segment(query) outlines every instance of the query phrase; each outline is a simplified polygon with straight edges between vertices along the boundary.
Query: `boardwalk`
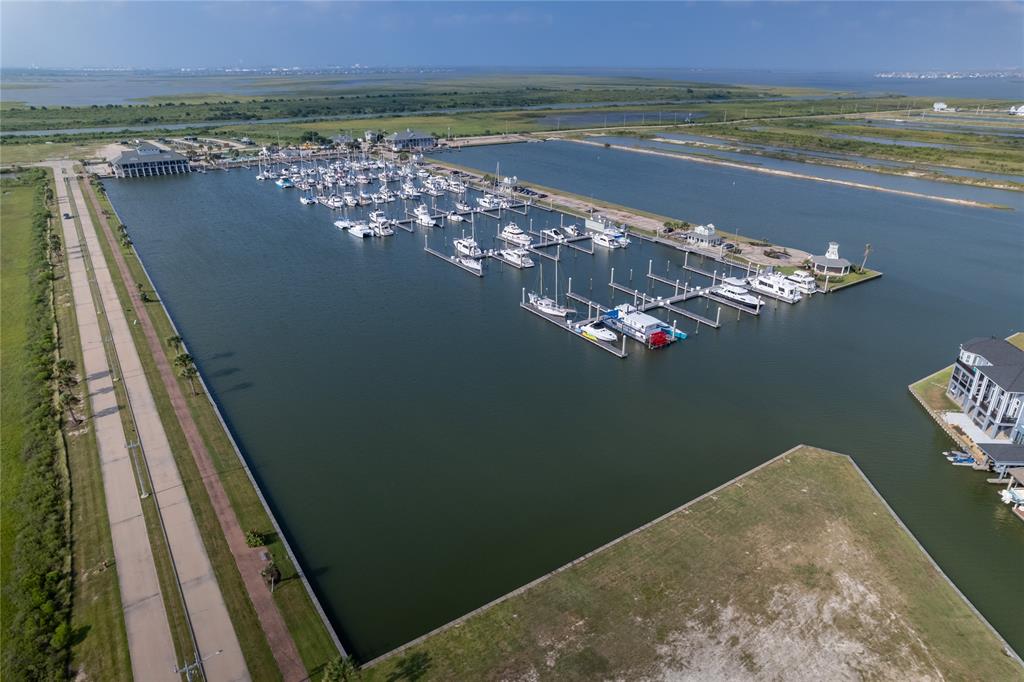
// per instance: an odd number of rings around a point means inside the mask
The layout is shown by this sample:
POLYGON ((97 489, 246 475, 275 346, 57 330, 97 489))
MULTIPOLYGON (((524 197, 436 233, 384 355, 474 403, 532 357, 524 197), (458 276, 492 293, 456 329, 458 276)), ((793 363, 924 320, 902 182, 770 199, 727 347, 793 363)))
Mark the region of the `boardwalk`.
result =
MULTIPOLYGON (((130 330, 129 322, 121 305, 109 270, 103 260, 97 232, 87 211, 81 189, 77 182, 71 182, 71 198, 77 210, 88 253, 100 256, 93 259, 93 273, 110 329, 111 338, 122 374, 122 380, 136 421, 142 453, 150 473, 157 505, 165 529, 167 542, 190 620, 199 656, 208 679, 221 681, 249 680, 249 676, 243 655, 190 505, 171 449, 130 330)), ((71 173, 71 162, 62 162, 61 167, 71 173)))
MULTIPOLYGON (((133 674, 136 680, 172 681, 180 679, 173 671, 177 662, 144 517, 135 476, 113 384, 111 369, 99 324, 101 309, 93 298, 87 265, 88 253, 79 236, 73 219, 63 219, 62 223, 75 311, 83 354, 83 368, 92 416, 91 422, 97 441, 121 601, 133 674)), ((71 170, 69 165, 54 165, 58 203, 61 212, 76 213, 70 202, 63 169, 71 170)))

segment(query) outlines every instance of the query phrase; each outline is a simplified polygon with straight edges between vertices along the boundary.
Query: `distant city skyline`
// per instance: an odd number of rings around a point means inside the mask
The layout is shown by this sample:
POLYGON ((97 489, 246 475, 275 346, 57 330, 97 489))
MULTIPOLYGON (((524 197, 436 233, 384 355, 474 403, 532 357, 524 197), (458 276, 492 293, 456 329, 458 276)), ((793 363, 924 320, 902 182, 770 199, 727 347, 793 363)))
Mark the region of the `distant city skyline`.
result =
POLYGON ((779 3, 463 2, 353 3, 331 2, 4 2, 0 6, 1 55, 3 67, 190 68, 324 67, 330 65, 489 67, 494 68, 688 68, 817 71, 980 71, 1018 69, 1024 66, 1024 5, 1018 2, 832 2, 779 3))

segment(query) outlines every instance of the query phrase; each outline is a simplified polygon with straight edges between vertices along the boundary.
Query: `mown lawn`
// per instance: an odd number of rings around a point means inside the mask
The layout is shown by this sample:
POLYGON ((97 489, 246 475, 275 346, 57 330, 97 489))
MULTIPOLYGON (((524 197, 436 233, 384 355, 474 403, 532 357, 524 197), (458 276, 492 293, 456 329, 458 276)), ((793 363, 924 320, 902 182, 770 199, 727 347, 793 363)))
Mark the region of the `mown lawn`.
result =
POLYGON ((912 384, 910 390, 932 409, 939 412, 950 411, 959 411, 960 407, 946 395, 946 388, 952 375, 953 366, 951 365, 939 371, 912 384))
POLYGON ((798 673, 819 679, 1023 679, 1024 671, 1001 651, 1001 641, 970 609, 890 512, 849 458, 802 446, 752 473, 456 625, 364 670, 364 680, 532 679, 537 680, 786 678, 798 673))

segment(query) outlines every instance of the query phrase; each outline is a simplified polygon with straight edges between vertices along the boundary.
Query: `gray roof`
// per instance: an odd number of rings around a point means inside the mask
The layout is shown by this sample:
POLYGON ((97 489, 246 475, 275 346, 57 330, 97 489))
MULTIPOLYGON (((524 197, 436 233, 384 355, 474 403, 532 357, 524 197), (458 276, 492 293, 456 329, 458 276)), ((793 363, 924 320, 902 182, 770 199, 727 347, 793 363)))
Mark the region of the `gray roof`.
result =
POLYGON ((812 256, 811 261, 817 265, 823 265, 827 267, 838 267, 842 268, 851 266, 851 262, 843 258, 834 259, 823 256, 812 256))
POLYGON ((1024 351, 1005 340, 993 337, 976 337, 960 345, 964 351, 981 356, 993 365, 1024 365, 1024 351))
POLYGON ((1004 365, 978 366, 976 370, 983 374, 1005 391, 1013 393, 1024 392, 1024 364, 1018 365, 1004 365))
POLYGON ((118 165, 129 163, 161 161, 185 161, 185 157, 175 152, 163 149, 150 144, 141 144, 134 150, 122 152, 112 163, 118 165))
POLYGON ((1017 465, 1024 466, 1024 445, 1018 445, 1010 443, 979 443, 978 445, 989 458, 997 465, 1017 465))
POLYGON ((390 141, 398 141, 417 140, 429 138, 434 139, 432 134, 408 129, 405 131, 393 133, 385 138, 390 141))

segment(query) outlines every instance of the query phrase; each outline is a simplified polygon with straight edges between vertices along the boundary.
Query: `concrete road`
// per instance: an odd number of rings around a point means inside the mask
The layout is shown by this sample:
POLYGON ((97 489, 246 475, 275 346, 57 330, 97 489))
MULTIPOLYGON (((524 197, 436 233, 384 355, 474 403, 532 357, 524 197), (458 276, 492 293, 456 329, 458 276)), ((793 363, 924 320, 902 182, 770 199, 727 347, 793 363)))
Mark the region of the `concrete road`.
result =
MULTIPOLYGON (((177 662, 133 468, 113 384, 89 281, 83 250, 73 219, 62 219, 69 273, 84 362, 82 368, 92 415, 92 427, 97 438, 108 517, 112 533, 113 549, 134 680, 177 681, 180 676, 173 672, 177 662)), ((54 167, 59 212, 75 214, 76 208, 70 204, 61 164, 54 167)))
MULTIPOLYGON (((98 235, 77 182, 71 182, 71 198, 78 211, 87 249, 91 256, 96 282, 106 314, 124 383, 134 414, 145 460, 149 469, 159 510, 164 524, 171 555, 175 566, 207 680, 214 682, 231 682, 250 679, 241 648, 201 536, 132 336, 128 320, 119 300, 100 246, 98 235)), ((70 176, 72 172, 70 162, 60 162, 70 176)))

